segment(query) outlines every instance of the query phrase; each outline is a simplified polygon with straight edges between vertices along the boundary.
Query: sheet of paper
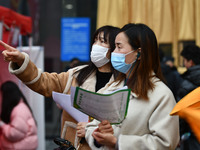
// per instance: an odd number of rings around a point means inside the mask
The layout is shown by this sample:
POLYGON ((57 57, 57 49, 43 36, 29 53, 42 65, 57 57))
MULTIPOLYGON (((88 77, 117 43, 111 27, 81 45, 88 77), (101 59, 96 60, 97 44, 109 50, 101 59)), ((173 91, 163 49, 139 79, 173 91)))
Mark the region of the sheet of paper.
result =
POLYGON ((71 103, 73 107, 74 102, 74 98, 76 90, 76 87, 71 86, 70 95, 71 93, 71 103))
POLYGON ((123 88, 108 94, 101 94, 85 90, 78 87, 74 88, 73 86, 71 89, 71 94, 74 94, 74 101, 73 103, 75 108, 100 121, 105 120, 109 120, 111 124, 112 123, 117 123, 115 124, 122 122, 125 118, 127 111, 129 100, 129 98, 131 90, 124 87, 123 88))
POLYGON ((73 107, 71 101, 71 97, 70 95, 56 92, 52 91, 54 92, 52 92, 53 100, 58 104, 67 112, 78 122, 88 122, 88 115, 85 114, 78 110, 73 107))

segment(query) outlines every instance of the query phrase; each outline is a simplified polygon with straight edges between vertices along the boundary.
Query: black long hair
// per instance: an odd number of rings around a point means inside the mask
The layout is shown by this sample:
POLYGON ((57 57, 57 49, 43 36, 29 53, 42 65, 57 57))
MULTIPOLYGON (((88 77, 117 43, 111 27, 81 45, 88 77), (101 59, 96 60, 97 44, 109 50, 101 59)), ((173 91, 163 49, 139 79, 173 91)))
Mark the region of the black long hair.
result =
POLYGON ((23 100, 23 102, 27 105, 31 112, 34 119, 34 117, 32 111, 26 99, 19 88, 14 82, 11 81, 7 81, 5 82, 1 85, 2 99, 2 108, 1 117, 2 121, 4 121, 6 123, 10 123, 10 118, 13 108, 21 101, 19 100, 23 100))
MULTIPOLYGON (((110 48, 110 52, 113 52, 115 48, 115 39, 120 30, 118 27, 115 27, 107 25, 105 26, 103 26, 95 31, 93 38, 92 43, 94 43, 96 38, 101 34, 99 33, 104 33, 104 41, 109 43, 110 48)), ((87 67, 84 68, 77 72, 79 72, 79 73, 77 77, 77 82, 80 87, 84 82, 93 72, 97 70, 97 67, 90 61, 87 67)), ((114 78, 116 78, 117 74, 113 68, 114 67, 110 67, 112 68, 111 70, 113 73, 114 74, 114 78)), ((76 71, 75 73, 77 73, 76 71)))

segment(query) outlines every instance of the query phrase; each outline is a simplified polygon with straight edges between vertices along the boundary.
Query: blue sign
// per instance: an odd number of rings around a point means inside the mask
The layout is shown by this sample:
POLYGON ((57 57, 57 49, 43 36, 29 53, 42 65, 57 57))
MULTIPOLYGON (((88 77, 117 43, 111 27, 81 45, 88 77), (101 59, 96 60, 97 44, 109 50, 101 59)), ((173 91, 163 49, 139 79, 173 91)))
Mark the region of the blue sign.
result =
POLYGON ((85 62, 90 60, 90 18, 62 18, 61 21, 61 60, 64 61, 69 61, 74 58, 77 58, 85 62))

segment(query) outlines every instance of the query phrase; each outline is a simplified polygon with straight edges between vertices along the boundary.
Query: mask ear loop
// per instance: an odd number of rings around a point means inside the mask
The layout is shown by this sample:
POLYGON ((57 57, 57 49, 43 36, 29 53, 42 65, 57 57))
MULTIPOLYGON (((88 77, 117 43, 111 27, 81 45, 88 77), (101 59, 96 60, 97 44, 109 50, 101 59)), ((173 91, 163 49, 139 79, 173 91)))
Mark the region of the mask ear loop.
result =
POLYGON ((137 57, 135 61, 132 66, 127 78, 126 77, 124 85, 127 85, 127 82, 131 73, 132 72, 134 67, 136 63, 136 62, 140 56, 140 52, 138 52, 137 57))

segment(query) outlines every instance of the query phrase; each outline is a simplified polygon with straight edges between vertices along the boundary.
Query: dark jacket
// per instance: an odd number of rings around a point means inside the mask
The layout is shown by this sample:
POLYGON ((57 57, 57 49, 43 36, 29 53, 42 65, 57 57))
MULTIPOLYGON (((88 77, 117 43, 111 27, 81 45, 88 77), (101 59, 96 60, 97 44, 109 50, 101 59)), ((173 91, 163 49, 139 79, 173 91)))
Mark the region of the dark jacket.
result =
POLYGON ((169 87, 174 95, 175 99, 176 97, 178 88, 179 90, 180 84, 182 81, 182 77, 181 79, 180 75, 177 70, 175 70, 171 68, 167 65, 166 64, 161 62, 161 69, 164 77, 166 81, 167 86, 169 87))
POLYGON ((177 92, 177 100, 180 100, 181 99, 186 95, 199 86, 200 86, 200 65, 195 65, 197 66, 194 66, 190 68, 184 73, 180 76, 184 79, 183 80, 180 86, 180 87, 177 92))

